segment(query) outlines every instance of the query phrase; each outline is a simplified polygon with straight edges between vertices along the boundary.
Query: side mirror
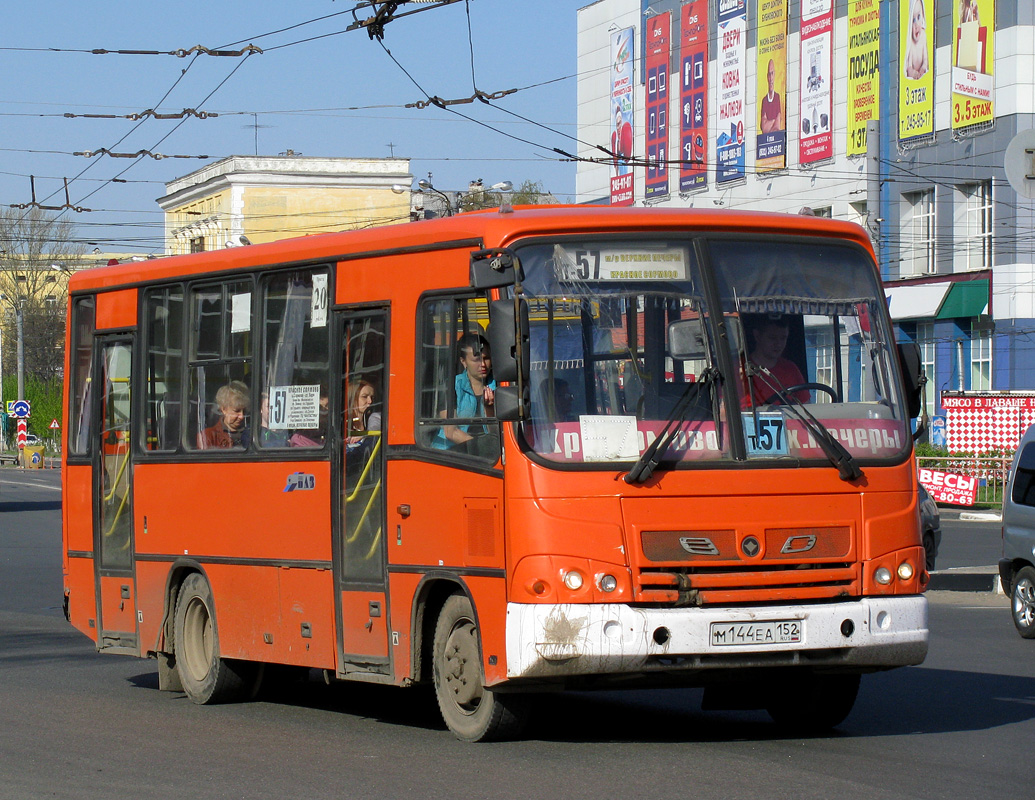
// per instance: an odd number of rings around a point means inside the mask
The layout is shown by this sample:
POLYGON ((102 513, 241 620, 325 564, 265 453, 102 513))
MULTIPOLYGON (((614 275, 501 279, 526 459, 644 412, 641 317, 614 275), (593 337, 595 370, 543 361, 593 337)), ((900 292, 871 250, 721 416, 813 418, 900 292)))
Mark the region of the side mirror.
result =
POLYGON ((476 250, 470 254, 470 278, 472 287, 479 290, 513 286, 523 280, 523 272, 518 259, 513 252, 506 248, 476 250))
POLYGON ((904 382, 905 396, 908 414, 909 418, 915 418, 920 415, 922 408, 922 390, 927 378, 923 369, 921 349, 916 342, 904 342, 898 344, 898 355, 904 382))
POLYGON ((498 382, 514 382, 527 383, 530 358, 529 329, 529 313, 527 300, 502 299, 489 302, 489 325, 486 333, 490 345, 494 376, 498 382))
POLYGON ((695 360, 706 359, 708 352, 707 343, 704 328, 704 321, 700 318, 691 318, 671 322, 668 327, 668 346, 670 357, 679 360, 695 360))
POLYGON ((495 300, 489 303, 489 323, 486 335, 489 342, 493 363, 493 374, 497 381, 513 385, 497 387, 495 405, 497 419, 513 421, 524 418, 528 404, 528 392, 530 357, 529 322, 528 302, 520 298, 516 301, 512 299, 495 300))

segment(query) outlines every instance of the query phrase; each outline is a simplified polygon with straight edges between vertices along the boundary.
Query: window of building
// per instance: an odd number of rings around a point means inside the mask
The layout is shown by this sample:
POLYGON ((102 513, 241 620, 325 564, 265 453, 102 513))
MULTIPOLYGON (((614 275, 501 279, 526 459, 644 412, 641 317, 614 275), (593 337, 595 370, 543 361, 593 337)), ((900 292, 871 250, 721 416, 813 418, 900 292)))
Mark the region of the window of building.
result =
POLYGON ((979 327, 972 322, 971 331, 971 373, 970 390, 990 390, 992 386, 992 341, 990 332, 987 328, 979 327))
POLYGON ((957 242, 957 251, 960 255, 956 260, 962 269, 967 270, 985 269, 992 267, 992 229, 993 223, 992 182, 990 180, 962 186, 958 189, 955 230, 966 237, 963 242, 957 242))
POLYGON ((499 455, 499 431, 482 386, 491 386, 491 354, 484 336, 487 313, 485 300, 481 298, 432 298, 422 304, 419 362, 420 376, 418 388, 418 441, 425 447, 446 452, 469 455, 495 463, 499 455))
POLYGON ((190 238, 190 253, 205 252, 205 238, 202 236, 190 238))
POLYGON ((828 207, 814 208, 813 212, 816 217, 827 218, 832 218, 832 206, 826 206, 828 207))
POLYGON ((906 226, 903 247, 903 263, 909 265, 912 274, 929 274, 935 272, 935 200, 934 189, 907 194, 903 197, 909 206, 910 220, 906 226))
POLYGON ((936 356, 936 343, 933 323, 919 323, 917 327, 916 340, 921 352, 921 360, 923 372, 926 377, 926 412, 928 416, 933 416, 936 410, 937 388, 935 368, 936 356))

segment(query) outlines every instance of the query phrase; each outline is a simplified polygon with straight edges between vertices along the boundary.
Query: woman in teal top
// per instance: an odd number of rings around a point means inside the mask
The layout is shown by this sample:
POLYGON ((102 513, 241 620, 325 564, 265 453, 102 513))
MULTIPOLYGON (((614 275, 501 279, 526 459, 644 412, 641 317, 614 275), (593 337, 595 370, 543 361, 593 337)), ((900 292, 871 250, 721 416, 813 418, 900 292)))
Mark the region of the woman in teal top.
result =
MULTIPOLYGON (((488 342, 480 334, 468 333, 458 341, 457 350, 461 371, 455 378, 454 384, 456 399, 455 418, 472 418, 492 416, 494 408, 494 395, 496 383, 491 377, 491 358, 488 342)), ((431 444, 438 449, 446 449, 469 442, 474 438, 468 425, 444 425, 431 444)), ((444 411, 440 414, 444 419, 448 413, 444 411)))

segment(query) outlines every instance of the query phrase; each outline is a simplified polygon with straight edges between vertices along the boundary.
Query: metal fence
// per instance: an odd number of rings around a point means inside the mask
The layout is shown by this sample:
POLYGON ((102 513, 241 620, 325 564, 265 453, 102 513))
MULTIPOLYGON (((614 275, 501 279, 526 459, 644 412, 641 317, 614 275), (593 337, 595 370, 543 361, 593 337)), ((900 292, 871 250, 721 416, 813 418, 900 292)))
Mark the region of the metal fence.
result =
POLYGON ((978 478, 978 485, 976 503, 985 506, 1001 507, 1005 488, 1013 455, 976 457, 966 456, 931 456, 917 457, 918 468, 937 470, 978 478))

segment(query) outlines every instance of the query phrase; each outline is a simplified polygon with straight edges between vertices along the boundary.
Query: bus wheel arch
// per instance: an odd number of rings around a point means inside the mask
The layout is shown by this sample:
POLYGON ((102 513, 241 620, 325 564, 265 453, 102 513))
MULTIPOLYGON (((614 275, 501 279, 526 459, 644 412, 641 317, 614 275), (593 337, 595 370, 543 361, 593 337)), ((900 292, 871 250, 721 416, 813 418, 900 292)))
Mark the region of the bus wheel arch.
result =
POLYGON ((432 668, 436 698, 443 718, 450 730, 461 740, 474 742, 506 739, 520 735, 528 719, 529 699, 526 695, 501 692, 485 686, 479 627, 473 604, 467 594, 455 593, 447 598, 440 611, 435 628, 432 658, 432 668))
POLYGON ((415 683, 433 683, 433 650, 435 631, 442 608, 451 595, 461 593, 470 597, 470 592, 464 583, 453 576, 425 576, 420 583, 415 594, 412 609, 411 629, 413 634, 411 675, 415 683))
POLYGON ((177 673, 184 691, 192 702, 199 704, 212 704, 240 700, 253 693, 258 676, 257 664, 222 658, 220 653, 218 628, 211 587, 208 580, 200 571, 187 572, 179 587, 174 610, 173 631, 173 644, 177 673))

